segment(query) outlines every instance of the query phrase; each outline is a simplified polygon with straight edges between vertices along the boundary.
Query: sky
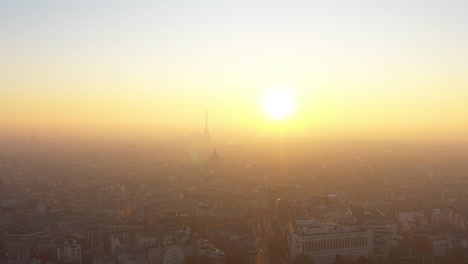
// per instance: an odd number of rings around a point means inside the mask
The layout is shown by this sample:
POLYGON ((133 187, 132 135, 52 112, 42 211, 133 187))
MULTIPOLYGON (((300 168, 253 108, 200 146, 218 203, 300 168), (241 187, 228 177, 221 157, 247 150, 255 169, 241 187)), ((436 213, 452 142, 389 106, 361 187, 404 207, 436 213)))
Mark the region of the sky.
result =
POLYGON ((278 136, 316 136, 413 138, 468 140, 468 8, 467 1, 409 1, 405 0, 383 1, 311 1, 268 1, 264 0, 234 1, 137 1, 14 1, 0 0, 0 126, 3 131, 15 133, 40 133, 184 135, 203 130, 205 108, 209 111, 210 130, 213 137, 227 137, 231 135, 278 136), (272 121, 262 110, 261 101, 268 89, 279 86, 284 87, 296 96, 297 106, 295 112, 288 120, 272 121))

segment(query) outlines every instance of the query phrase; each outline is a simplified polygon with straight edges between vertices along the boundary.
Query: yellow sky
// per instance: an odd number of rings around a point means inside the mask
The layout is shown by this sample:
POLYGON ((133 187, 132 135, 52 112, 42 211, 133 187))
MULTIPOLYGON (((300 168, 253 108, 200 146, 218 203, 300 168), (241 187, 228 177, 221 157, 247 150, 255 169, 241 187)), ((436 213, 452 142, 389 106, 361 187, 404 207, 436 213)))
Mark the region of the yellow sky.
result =
POLYGON ((210 110, 210 129, 221 138, 236 134, 262 136, 281 134, 287 136, 312 136, 462 139, 468 139, 468 51, 468 22, 461 6, 463 2, 454 1, 449 7, 442 1, 431 1, 423 6, 397 1, 379 6, 368 0, 355 5, 349 1, 328 1, 321 3, 252 1, 236 3, 205 1, 196 7, 184 1, 153 3, 137 1, 134 5, 120 3, 116 6, 85 1, 80 5, 48 1, 42 5, 33 2, 2 4, 0 32, 4 40, 0 45, 0 122, 5 129, 28 131, 62 131, 66 133, 101 133, 182 135, 202 129, 205 108, 210 110), (266 90, 279 84, 290 89, 297 97, 297 110, 290 119, 280 122, 271 121, 262 110, 262 96, 266 90))

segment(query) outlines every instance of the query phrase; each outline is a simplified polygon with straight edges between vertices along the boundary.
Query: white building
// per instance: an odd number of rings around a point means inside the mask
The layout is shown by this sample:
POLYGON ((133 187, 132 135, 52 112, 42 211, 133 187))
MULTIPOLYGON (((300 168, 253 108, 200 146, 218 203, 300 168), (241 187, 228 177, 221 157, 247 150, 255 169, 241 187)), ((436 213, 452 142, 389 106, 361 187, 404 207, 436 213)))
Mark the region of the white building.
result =
POLYGON ((373 234, 371 229, 356 225, 348 226, 341 226, 337 225, 316 223, 312 220, 298 220, 289 222, 289 226, 288 239, 290 255, 292 263, 297 258, 301 256, 305 256, 314 261, 315 264, 331 264, 335 262, 336 255, 340 255, 346 259, 355 260, 362 256, 368 258, 372 258, 373 246, 373 234))
POLYGON ((81 246, 73 239, 67 239, 64 244, 57 247, 57 259, 59 263, 80 264, 82 263, 82 261, 81 246))

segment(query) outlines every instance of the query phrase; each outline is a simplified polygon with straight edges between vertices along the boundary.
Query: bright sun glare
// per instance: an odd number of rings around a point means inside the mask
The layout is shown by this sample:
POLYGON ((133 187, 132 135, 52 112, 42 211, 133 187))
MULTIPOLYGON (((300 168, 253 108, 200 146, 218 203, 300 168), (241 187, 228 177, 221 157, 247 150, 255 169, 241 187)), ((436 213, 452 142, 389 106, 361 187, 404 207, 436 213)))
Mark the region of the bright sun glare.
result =
POLYGON ((292 115, 296 107, 296 103, 294 99, 293 94, 288 90, 284 88, 276 88, 269 90, 265 93, 262 104, 264 112, 271 118, 277 120, 284 120, 292 115))

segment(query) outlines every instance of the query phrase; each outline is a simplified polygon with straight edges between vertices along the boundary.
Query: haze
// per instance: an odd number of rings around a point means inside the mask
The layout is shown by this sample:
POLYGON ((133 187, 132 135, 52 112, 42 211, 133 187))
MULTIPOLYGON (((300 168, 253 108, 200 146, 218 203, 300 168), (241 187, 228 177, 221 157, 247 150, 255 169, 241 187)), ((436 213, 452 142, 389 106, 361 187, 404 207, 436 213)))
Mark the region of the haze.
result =
POLYGON ((468 0, 397 0, 381 1, 361 0, 236 0, 131 0, 44 0, 0 1, 0 264, 468 264, 468 0))
POLYGON ((2 1, 0 11, 0 99, 1 111, 0 120, 4 134, 124 135, 185 135, 203 128, 204 109, 210 109, 210 126, 222 138, 237 135, 276 136, 280 128, 282 136, 331 136, 338 137, 457 140, 466 141, 468 133, 467 74, 468 21, 465 1, 398 1, 385 2, 365 1, 190 1, 2 1), (261 109, 262 91, 278 84, 288 87, 300 98, 296 113, 281 125, 268 119, 261 109))

